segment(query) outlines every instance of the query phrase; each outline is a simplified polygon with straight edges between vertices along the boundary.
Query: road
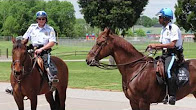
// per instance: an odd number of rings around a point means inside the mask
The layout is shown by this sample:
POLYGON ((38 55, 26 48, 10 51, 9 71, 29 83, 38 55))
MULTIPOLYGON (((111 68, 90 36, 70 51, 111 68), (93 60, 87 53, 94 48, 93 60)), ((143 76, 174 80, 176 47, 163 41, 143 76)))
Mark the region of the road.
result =
MULTIPOLYGON (((67 92, 66 109, 67 110, 131 110, 129 103, 129 102, 125 97, 123 92, 116 92, 102 91, 88 90, 78 89, 74 89, 68 88, 67 92)), ((152 104, 151 106, 151 110, 196 110, 196 100, 193 96, 189 96, 177 102, 175 106, 159 104, 152 104)), ((17 110, 17 107, 13 98, 14 97, 4 92, 6 88, 11 84, 8 83, 0 83, 0 110, 17 110)), ((40 95, 39 97, 38 95, 38 103, 37 110, 49 110, 49 106, 45 99, 44 95, 40 95)), ((30 104, 29 100, 26 100, 25 103, 25 110, 30 110, 30 104)))

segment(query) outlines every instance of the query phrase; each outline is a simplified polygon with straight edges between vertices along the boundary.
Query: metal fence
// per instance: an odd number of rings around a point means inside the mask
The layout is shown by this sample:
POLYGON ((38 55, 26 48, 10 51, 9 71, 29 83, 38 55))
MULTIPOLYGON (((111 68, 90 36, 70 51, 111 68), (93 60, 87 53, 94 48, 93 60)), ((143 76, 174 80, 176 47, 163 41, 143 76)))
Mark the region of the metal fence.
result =
MULTIPOLYGON (((57 38, 58 45, 69 46, 87 47, 91 47, 95 44, 96 40, 91 39, 89 40, 85 39, 87 38, 70 39, 72 38, 59 38, 58 40, 57 38)), ((149 44, 151 42, 158 42, 159 38, 151 37, 128 37, 124 39, 126 39, 126 40, 135 46, 144 46, 144 44, 149 44)), ((0 57, 5 56, 3 57, 8 57, 8 51, 9 53, 12 51, 5 48, 0 48, 0 57)), ((73 52, 69 53, 59 53, 60 56, 60 54, 69 55, 74 55, 85 54, 88 52, 82 52, 73 50, 73 52)), ((0 36, 0 41, 6 41, 11 40, 11 37, 9 36, 3 36, 5 37, 0 36)), ((189 39, 188 41, 187 39, 187 42, 191 42, 193 41, 189 39)), ((142 47, 138 49, 142 49, 145 47, 142 47)), ((58 54, 57 52, 56 54, 58 54)))

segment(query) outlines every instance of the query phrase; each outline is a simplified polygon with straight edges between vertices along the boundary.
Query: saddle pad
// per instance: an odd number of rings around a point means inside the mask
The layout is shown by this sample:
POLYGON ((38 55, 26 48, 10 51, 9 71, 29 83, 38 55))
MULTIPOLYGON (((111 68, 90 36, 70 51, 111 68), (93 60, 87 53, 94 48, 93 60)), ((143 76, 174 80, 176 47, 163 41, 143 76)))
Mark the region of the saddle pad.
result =
POLYGON ((178 70, 177 78, 178 80, 177 81, 178 87, 182 87, 183 86, 187 83, 188 83, 189 79, 189 74, 188 67, 185 65, 181 66, 178 70))
POLYGON ((57 75, 58 71, 56 66, 54 62, 51 60, 50 61, 49 68, 52 75, 57 75))

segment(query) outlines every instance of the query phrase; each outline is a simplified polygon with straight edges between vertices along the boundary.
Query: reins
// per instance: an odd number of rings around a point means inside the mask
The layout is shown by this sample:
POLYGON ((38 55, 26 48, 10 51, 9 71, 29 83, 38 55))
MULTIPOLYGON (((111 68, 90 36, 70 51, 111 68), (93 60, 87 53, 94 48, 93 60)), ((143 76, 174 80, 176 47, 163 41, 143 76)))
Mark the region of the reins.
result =
MULTIPOLYGON (((30 74, 32 72, 35 66, 37 57, 31 57, 30 53, 27 53, 27 54, 30 58, 31 61, 34 61, 33 64, 33 65, 30 71, 25 71, 25 66, 23 66, 22 73, 21 75, 23 76, 21 78, 17 78, 16 71, 15 73, 14 65, 16 62, 20 62, 20 60, 15 60, 13 63, 12 72, 13 70, 14 75, 13 75, 15 79, 19 84, 25 76, 30 74), (25 74, 25 73, 29 73, 29 74, 25 74), (34 60, 34 59, 35 59, 36 60, 34 60)), ((27 56, 26 55, 26 57, 27 57, 27 56)), ((25 59, 26 59, 26 58, 25 57, 25 59)))
MULTIPOLYGON (((149 55, 153 54, 151 53, 148 54, 140 58, 130 62, 120 64, 112 65, 99 62, 98 61, 98 65, 96 65, 98 68, 102 69, 111 70, 118 69, 118 67, 116 66, 121 66, 130 65, 130 64, 142 62, 143 63, 150 62, 148 61, 139 61, 141 60, 148 57, 149 55)), ((154 56, 156 53, 157 52, 153 53, 154 56)))
POLYGON ((140 58, 133 61, 121 64, 111 65, 103 63, 99 62, 101 63, 98 63, 97 67, 103 69, 113 70, 114 69, 118 69, 117 65, 118 66, 123 66, 128 65, 139 62, 139 61, 141 62, 147 62, 145 61, 140 61, 140 59, 141 60, 147 57, 148 56, 144 56, 140 58))

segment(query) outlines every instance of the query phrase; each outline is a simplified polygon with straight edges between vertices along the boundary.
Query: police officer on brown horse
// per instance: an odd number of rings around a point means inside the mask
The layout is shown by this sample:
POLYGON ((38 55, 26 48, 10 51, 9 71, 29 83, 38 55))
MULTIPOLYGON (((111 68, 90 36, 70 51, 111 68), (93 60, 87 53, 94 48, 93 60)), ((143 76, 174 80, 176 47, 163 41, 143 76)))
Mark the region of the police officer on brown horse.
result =
MULTIPOLYGON (((48 20, 47 17, 47 13, 44 11, 38 11, 36 14, 36 23, 31 24, 26 32, 23 36, 23 43, 26 44, 29 42, 27 41, 31 41, 33 47, 36 48, 35 53, 36 54, 38 55, 39 54, 43 60, 43 63, 48 76, 49 82, 51 86, 51 91, 55 90, 55 87, 51 85, 56 84, 57 84, 59 80, 58 81, 57 74, 57 70, 54 64, 50 60, 50 54, 51 48, 55 45, 56 41, 55 31, 54 31, 53 27, 52 27, 47 24, 46 24, 48 20), (54 66, 51 66, 52 65, 54 66)), ((13 89, 6 89, 6 93, 7 92, 12 94, 13 89)))
POLYGON ((160 40, 160 44, 149 44, 148 47, 154 49, 162 49, 162 57, 164 61, 165 65, 165 71, 167 78, 168 89, 169 97, 169 104, 174 105, 175 105, 176 97, 177 86, 176 82, 177 78, 176 77, 176 73, 173 71, 175 66, 180 63, 184 60, 183 55, 183 42, 181 34, 181 32, 178 26, 172 23, 173 16, 173 12, 171 9, 167 8, 162 8, 157 14, 159 17, 159 22, 163 27, 161 32, 159 42, 160 40))

